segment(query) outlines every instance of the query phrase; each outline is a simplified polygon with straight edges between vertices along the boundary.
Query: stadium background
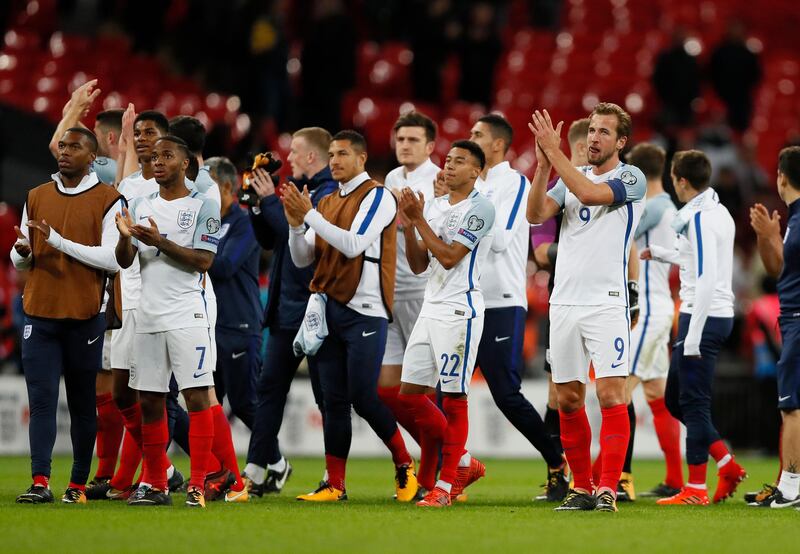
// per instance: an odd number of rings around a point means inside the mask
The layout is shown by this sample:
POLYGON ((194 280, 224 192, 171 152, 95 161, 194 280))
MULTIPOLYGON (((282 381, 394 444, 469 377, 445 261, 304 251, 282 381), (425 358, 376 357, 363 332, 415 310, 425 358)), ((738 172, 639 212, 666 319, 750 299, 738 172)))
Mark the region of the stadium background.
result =
MULTIPOLYGON (((598 100, 617 102, 631 112, 634 120, 634 143, 651 139, 671 152, 697 146, 708 153, 714 165, 714 185, 737 222, 735 269, 736 325, 718 367, 715 417, 721 432, 735 447, 770 452, 776 449, 778 417, 775 407, 776 307, 773 284, 764 278, 745 211, 755 200, 783 210, 773 186, 778 149, 787 144, 800 144, 800 12, 791 0, 562 0, 453 1, 391 0, 163 1, 12 0, 0 6, 0 252, 9 252, 26 190, 46 180, 56 166, 46 146, 71 91, 90 78, 97 78, 102 92, 85 122, 90 125, 98 111, 134 102, 138 110, 153 108, 170 115, 193 114, 210 130, 205 155, 227 154, 243 169, 255 152, 271 149, 285 159, 292 129, 313 124, 331 129, 356 128, 368 137, 371 174, 379 179, 396 164, 389 135, 397 115, 415 107, 440 123, 434 161, 439 161, 452 140, 466 137, 474 119, 490 110, 504 113, 517 133, 509 157, 514 167, 531 177, 536 162, 526 124, 533 107, 547 107, 556 118, 568 121, 584 116, 598 100)), ((2 253, 0 263, 0 441, 6 448, 25 433, 25 389, 19 389, 20 276, 2 253)), ((546 276, 529 265, 529 315, 525 348, 529 389, 538 407, 543 407, 541 325, 547 302, 546 276)), ((313 429, 316 424, 302 411, 295 420, 313 429)), ((263 276, 268 272, 269 255, 263 255, 263 276)), ((637 436, 637 450, 650 439, 637 436)), ((302 405, 303 392, 293 398, 302 405)))

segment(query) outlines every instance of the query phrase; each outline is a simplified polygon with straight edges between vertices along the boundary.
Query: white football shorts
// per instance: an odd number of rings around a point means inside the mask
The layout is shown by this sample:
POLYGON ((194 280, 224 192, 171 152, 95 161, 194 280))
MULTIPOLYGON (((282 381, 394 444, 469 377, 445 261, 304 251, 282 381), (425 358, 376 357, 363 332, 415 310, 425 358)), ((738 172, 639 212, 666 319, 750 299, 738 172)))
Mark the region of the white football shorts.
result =
POLYGON ((631 369, 630 374, 637 377, 643 381, 647 381, 667 377, 670 362, 668 345, 673 324, 673 316, 669 314, 660 316, 640 317, 639 321, 631 332, 631 369))
POLYGON ((129 386, 135 390, 165 393, 169 392, 170 375, 174 374, 179 390, 214 385, 211 351, 211 341, 209 329, 204 327, 193 327, 153 333, 136 333, 134 340, 134 350, 136 354, 130 369, 129 386))
POLYGON ((412 331, 417 320, 422 307, 423 298, 408 300, 395 300, 392 311, 393 320, 388 326, 386 347, 383 358, 382 365, 402 365, 405 351, 409 341, 412 331))
POLYGON ((136 309, 123 310, 122 325, 120 329, 112 330, 110 362, 113 369, 130 370, 133 358, 133 346, 135 334, 136 322, 136 309))
POLYGON ((630 333, 627 307, 611 305, 587 306, 563 305, 550 305, 550 351, 553 383, 563 383, 578 381, 585 384, 588 380, 590 360, 593 365, 596 378, 613 377, 625 377, 629 374, 630 351, 630 333))
POLYGON ((471 319, 452 321, 445 321, 424 317, 419 318, 414 326, 410 336, 403 360, 401 381, 434 388, 440 382, 442 392, 467 394, 476 362, 477 352, 483 329, 484 319, 482 315, 471 319))

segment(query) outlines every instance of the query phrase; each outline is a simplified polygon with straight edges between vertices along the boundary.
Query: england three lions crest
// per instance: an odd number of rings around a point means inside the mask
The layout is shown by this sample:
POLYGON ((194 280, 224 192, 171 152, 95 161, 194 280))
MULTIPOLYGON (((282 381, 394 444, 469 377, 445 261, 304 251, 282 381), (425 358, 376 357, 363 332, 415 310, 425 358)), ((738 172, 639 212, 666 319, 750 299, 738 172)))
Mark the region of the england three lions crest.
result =
POLYGON ((182 229, 190 229, 194 225, 195 217, 195 211, 189 210, 180 210, 178 214, 177 222, 179 227, 182 229))

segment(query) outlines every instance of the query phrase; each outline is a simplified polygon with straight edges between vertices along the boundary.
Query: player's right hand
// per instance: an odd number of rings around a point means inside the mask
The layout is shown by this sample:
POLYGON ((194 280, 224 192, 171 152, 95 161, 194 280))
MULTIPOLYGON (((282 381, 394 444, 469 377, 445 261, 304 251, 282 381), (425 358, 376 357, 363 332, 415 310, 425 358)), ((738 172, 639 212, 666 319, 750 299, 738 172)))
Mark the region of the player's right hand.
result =
POLYGON ((19 226, 14 226, 14 229, 17 235, 18 239, 14 246, 16 252, 21 256, 26 258, 30 255, 32 251, 29 242, 27 238, 22 232, 19 226))
POLYGON ((268 172, 259 167, 253 170, 250 183, 260 200, 264 198, 275 194, 275 186, 268 172))
POLYGON ((640 253, 640 259, 645 260, 652 260, 652 254, 650 249, 648 248, 644 248, 640 253))
POLYGON ((750 219, 751 225, 755 232, 760 236, 766 237, 773 236, 780 236, 780 215, 775 209, 771 216, 765 206, 757 202, 750 210, 750 219))
POLYGON ((121 236, 126 239, 132 237, 131 229, 134 225, 134 223, 127 208, 123 206, 122 212, 118 212, 115 217, 115 222, 119 231, 121 236))

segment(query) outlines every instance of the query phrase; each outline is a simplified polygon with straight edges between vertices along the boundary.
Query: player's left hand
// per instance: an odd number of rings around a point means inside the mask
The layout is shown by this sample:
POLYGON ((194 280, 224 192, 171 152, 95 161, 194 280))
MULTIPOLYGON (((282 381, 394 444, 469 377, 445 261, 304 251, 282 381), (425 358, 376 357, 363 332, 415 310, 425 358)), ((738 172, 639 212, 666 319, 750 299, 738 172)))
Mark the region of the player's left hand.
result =
POLYGON ((535 136, 537 144, 546 155, 559 149, 561 140, 560 135, 564 122, 562 120, 554 127, 548 111, 546 109, 541 112, 537 110, 531 115, 531 123, 528 124, 529 128, 535 136))
POLYGON ((437 198, 449 194, 449 188, 446 184, 444 174, 444 170, 440 170, 436 175, 433 185, 434 185, 434 196, 437 198))
POLYGON ((633 329, 636 325, 638 321, 640 312, 639 301, 639 291, 638 282, 634 281, 628 281, 627 288, 628 286, 628 292, 630 319, 630 328, 633 329))
POLYGON ((34 220, 30 220, 26 223, 30 229, 35 229, 40 232, 44 235, 45 239, 49 238, 50 234, 50 227, 43 218, 42 222, 38 222, 34 220))
POLYGON ((766 207, 760 203, 756 203, 750 210, 750 218, 751 226, 758 235, 763 237, 780 236, 780 215, 776 210, 770 215, 766 207))
POLYGON ((145 226, 138 224, 134 225, 130 230, 132 236, 142 243, 154 247, 159 248, 162 238, 156 223, 151 216, 148 219, 150 226, 145 226))
POLYGON ((128 144, 133 142, 133 129, 136 116, 134 104, 129 103, 126 109, 123 113, 122 119, 121 130, 118 144, 121 152, 125 152, 128 144))
POLYGON ((293 183, 288 183, 282 187, 282 196, 281 200, 284 206, 284 211, 291 226, 300 226, 304 221, 305 215, 313 208, 307 186, 304 186, 302 194, 293 183))
POLYGON ((404 187, 401 193, 400 208, 404 216, 409 222, 414 223, 423 217, 424 197, 423 193, 419 191, 419 197, 415 194, 413 190, 408 187, 404 187))

